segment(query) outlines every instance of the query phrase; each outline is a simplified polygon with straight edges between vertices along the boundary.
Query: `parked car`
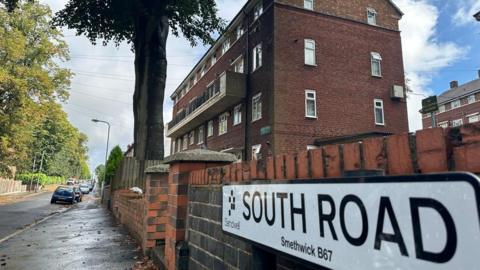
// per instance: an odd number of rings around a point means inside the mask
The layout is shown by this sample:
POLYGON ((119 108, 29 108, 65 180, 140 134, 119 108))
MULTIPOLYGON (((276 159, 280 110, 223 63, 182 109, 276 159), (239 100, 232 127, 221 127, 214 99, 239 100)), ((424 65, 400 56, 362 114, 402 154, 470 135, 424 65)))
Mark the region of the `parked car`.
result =
POLYGON ((51 199, 51 204, 55 203, 59 201, 66 202, 71 204, 75 203, 76 199, 76 195, 74 191, 74 188, 70 186, 59 186, 54 192, 51 199))
POLYGON ((68 186, 72 186, 75 185, 75 181, 70 179, 69 180, 68 179, 66 183, 68 186))
POLYGON ((74 186, 73 189, 75 193, 75 199, 77 202, 81 202, 83 198, 83 195, 78 186, 74 186))
POLYGON ((94 185, 95 185, 93 181, 92 181, 90 182, 89 183, 89 188, 90 192, 93 191, 94 187, 94 185))
POLYGON ((90 190, 90 188, 89 184, 85 183, 84 184, 80 184, 79 187, 79 188, 83 195, 84 194, 89 194, 90 190))

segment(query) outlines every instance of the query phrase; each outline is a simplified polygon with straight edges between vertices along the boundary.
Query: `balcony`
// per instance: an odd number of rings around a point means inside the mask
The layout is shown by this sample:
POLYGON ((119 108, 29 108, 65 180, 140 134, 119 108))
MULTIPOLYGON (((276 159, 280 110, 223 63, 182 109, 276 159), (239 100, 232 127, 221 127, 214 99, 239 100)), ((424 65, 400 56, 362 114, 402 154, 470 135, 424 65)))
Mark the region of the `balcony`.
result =
POLYGON ((181 136, 197 127, 202 123, 207 121, 223 113, 228 108, 241 102, 245 97, 245 74, 237 73, 230 71, 226 71, 211 85, 200 95, 190 102, 190 104, 182 111, 173 117, 172 121, 168 123, 167 137, 177 137, 181 136))

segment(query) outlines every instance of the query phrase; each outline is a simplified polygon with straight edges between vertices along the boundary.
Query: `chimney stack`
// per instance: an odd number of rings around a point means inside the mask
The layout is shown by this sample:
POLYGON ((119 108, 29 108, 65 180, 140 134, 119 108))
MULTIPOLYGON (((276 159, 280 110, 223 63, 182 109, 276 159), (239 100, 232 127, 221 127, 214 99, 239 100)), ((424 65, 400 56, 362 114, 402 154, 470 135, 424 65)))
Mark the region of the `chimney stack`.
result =
POLYGON ((451 89, 459 87, 458 86, 458 81, 454 80, 456 81, 451 81, 450 83, 450 87, 451 89))

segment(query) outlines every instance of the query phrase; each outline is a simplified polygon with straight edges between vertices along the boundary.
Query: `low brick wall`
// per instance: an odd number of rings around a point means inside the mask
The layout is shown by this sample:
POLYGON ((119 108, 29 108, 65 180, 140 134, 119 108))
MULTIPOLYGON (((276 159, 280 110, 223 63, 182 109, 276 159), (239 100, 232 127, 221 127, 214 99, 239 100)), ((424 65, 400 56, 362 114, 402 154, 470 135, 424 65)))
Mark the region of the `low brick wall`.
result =
POLYGON ((127 190, 118 190, 113 193, 111 200, 113 213, 117 220, 125 226, 140 244, 143 242, 144 234, 144 219, 146 212, 145 206, 145 202, 143 196, 139 195, 127 190))
POLYGON ((0 194, 5 194, 22 192, 26 192, 26 187, 24 184, 23 186, 21 181, 17 181, 5 179, 0 179, 0 194))

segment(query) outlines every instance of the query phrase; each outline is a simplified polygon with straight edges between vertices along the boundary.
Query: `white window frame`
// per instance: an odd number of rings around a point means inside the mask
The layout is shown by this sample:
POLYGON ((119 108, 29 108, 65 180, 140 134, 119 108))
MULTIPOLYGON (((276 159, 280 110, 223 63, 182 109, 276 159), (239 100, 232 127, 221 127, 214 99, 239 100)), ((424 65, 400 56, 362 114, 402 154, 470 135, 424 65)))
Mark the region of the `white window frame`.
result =
POLYGON ((376 52, 371 52, 371 72, 372 76, 377 77, 382 77, 382 60, 383 60, 380 53, 376 52), (378 74, 375 73, 374 64, 378 64, 378 74))
POLYGON ((475 103, 476 101, 476 97, 474 93, 473 95, 469 95, 467 98, 467 103, 470 104, 475 103))
POLYGON ((446 111, 445 105, 440 105, 439 108, 439 113, 442 113, 446 111))
POLYGON ((217 62, 217 58, 215 54, 213 54, 211 58, 211 66, 212 66, 217 62))
POLYGON ((200 145, 204 143, 204 125, 203 125, 198 128, 197 138, 198 136, 197 141, 198 141, 197 144, 200 145))
POLYGON ((452 127, 456 127, 464 125, 463 124, 463 119, 454 119, 456 120, 452 120, 452 127))
POLYGON ((262 117, 262 106, 261 93, 258 94, 252 97, 252 122, 254 122, 260 120, 262 117))
POLYGON ((189 145, 194 145, 195 141, 195 132, 193 129, 189 134, 189 145))
POLYGON ((212 137, 214 132, 214 129, 213 120, 210 120, 207 125, 207 137, 212 137))
POLYGON ((234 111, 233 116, 234 114, 233 120, 233 124, 234 126, 238 125, 242 123, 242 105, 240 104, 234 107, 234 111))
POLYGON ((244 32, 243 25, 241 24, 237 26, 236 31, 236 36, 238 40, 242 35, 243 37, 244 32))
POLYGON ((185 134, 183 137, 182 146, 182 150, 187 150, 188 148, 188 134, 185 134))
POLYGON ((176 139, 171 141, 172 143, 171 147, 170 152, 171 155, 175 153, 176 151, 176 139))
POLYGON ((177 147, 176 152, 181 152, 182 150, 182 138, 180 137, 178 138, 177 139, 177 147))
POLYGON ((253 56, 252 68, 252 72, 255 71, 262 66, 263 57, 262 54, 263 54, 262 47, 262 43, 260 43, 253 48, 253 52, 252 56, 253 56))
POLYGON ((316 66, 316 45, 315 40, 311 39, 305 39, 304 42, 304 55, 305 65, 316 66), (308 56, 309 53, 313 53, 313 58, 310 60, 308 56))
POLYGON ((437 123, 439 124, 436 126, 444 128, 448 128, 449 124, 448 121, 444 121, 444 122, 437 123))
POLYGON ((384 108, 384 104, 382 99, 374 99, 374 111, 375 125, 384 126, 385 126, 385 119, 384 108), (382 122, 379 122, 377 118, 377 109, 381 110, 382 114, 382 122), (382 104, 379 106, 376 104, 378 103, 382 104))
POLYGON ((254 21, 256 21, 263 13, 263 1, 261 0, 260 1, 254 8, 254 21))
POLYGON ((228 38, 223 42, 222 47, 222 55, 224 55, 230 48, 230 44, 231 46, 229 38, 228 38))
POLYGON ((371 8, 367 8, 367 23, 370 25, 377 25, 377 13, 375 9, 371 8), (373 15, 373 17, 369 16, 372 15, 373 15))
POLYGON ((244 65, 244 60, 243 55, 241 55, 236 59, 234 60, 232 64, 233 70, 234 72, 243 74, 245 70, 244 65))
POLYGON ((314 90, 305 90, 305 117, 307 118, 311 118, 316 119, 317 117, 317 110, 316 95, 316 91, 314 90), (314 109, 314 115, 309 115, 308 112, 308 103, 309 101, 313 101, 314 109), (313 98, 308 96, 310 95, 308 94, 313 94, 313 98))
POLYGON ((314 0, 304 0, 304 9, 310 10, 314 10, 314 0))
POLYGON ((251 147, 252 151, 251 154, 252 152, 252 160, 258 160, 262 145, 260 144, 256 144, 258 145, 254 145, 251 147))
POLYGON ((480 113, 476 113, 468 115, 466 117, 468 121, 468 123, 476 123, 480 121, 480 113), (470 121, 472 120, 470 119, 475 117, 477 119, 474 121, 470 121))
POLYGON ((451 102, 451 109, 455 109, 461 107, 461 100, 455 100, 451 102), (459 105, 454 105, 457 104, 459 105))
POLYGON ((219 136, 222 135, 226 134, 228 131, 228 113, 224 113, 219 116, 219 136))

